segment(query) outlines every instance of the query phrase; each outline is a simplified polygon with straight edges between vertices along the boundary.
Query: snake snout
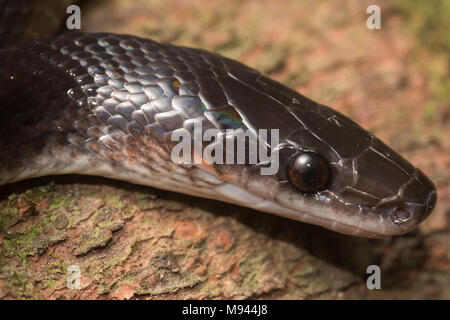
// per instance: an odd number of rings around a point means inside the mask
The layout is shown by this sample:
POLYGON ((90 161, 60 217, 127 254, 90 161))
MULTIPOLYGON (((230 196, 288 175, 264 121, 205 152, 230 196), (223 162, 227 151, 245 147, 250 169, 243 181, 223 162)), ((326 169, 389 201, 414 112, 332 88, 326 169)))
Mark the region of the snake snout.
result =
MULTIPOLYGON (((402 203, 392 208, 390 216, 392 222, 396 225, 398 225, 403 229, 408 231, 426 218, 430 214, 432 210, 429 206, 427 200, 426 204, 422 205, 406 203, 402 203)), ((436 195, 435 191, 432 195, 436 195)), ((430 201, 435 201, 434 199, 430 201)))
POLYGON ((420 221, 424 220, 427 216, 428 217, 433 210, 436 204, 437 200, 437 193, 435 190, 431 190, 427 197, 425 209, 420 221))
POLYGON ((414 168, 410 175, 410 179, 403 183, 397 194, 385 198, 375 206, 376 211, 384 217, 387 222, 384 234, 397 235, 405 233, 415 228, 421 222, 428 217, 434 208, 437 200, 437 195, 435 187, 432 181, 427 177, 418 169, 414 168))
POLYGON ((418 224, 430 215, 436 204, 437 200, 437 193, 433 182, 418 169, 416 168, 414 178, 405 187, 401 194, 401 202, 393 211, 391 217, 392 221, 397 224, 402 224, 408 222, 407 224, 418 224))

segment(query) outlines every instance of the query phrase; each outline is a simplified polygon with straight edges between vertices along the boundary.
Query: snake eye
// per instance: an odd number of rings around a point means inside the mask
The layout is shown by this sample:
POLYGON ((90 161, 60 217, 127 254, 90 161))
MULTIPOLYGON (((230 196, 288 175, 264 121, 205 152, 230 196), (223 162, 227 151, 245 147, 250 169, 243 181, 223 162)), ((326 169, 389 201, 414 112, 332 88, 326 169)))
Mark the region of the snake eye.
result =
POLYGON ((327 185, 330 179, 330 170, 328 162, 319 154, 312 152, 302 152, 293 157, 288 166, 288 175, 291 182, 296 188, 306 193, 313 193, 324 189, 327 185))

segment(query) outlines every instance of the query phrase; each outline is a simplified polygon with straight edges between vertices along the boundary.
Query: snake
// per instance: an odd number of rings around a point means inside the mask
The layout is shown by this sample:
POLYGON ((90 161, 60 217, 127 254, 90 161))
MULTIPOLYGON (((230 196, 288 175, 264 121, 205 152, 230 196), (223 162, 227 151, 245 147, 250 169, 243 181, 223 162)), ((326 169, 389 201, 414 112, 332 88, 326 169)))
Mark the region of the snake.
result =
MULTIPOLYGON (((235 204, 326 228, 333 231, 359 237, 378 238, 404 234, 414 229, 432 212, 437 200, 436 188, 431 180, 421 171, 372 134, 344 115, 329 107, 313 101, 290 88, 235 60, 198 48, 191 48, 130 35, 99 33, 68 32, 53 37, 0 46, 0 185, 47 175, 71 174, 94 175, 235 204), (244 140, 255 141, 262 150, 277 156, 268 160, 260 155, 239 161, 235 145, 226 143, 238 140, 236 132, 244 133, 244 140), (173 136, 189 137, 191 162, 174 161, 173 154, 179 143, 173 136), (214 150, 214 156, 224 155, 233 161, 224 162, 205 159, 205 150, 214 150), (272 174, 262 174, 262 169, 271 167, 275 158, 278 169, 272 174), (269 143, 260 132, 266 132, 276 143, 269 143), (202 135, 208 131, 214 133, 207 139, 202 135)), ((243 153, 248 156, 252 152, 247 145, 243 153)))

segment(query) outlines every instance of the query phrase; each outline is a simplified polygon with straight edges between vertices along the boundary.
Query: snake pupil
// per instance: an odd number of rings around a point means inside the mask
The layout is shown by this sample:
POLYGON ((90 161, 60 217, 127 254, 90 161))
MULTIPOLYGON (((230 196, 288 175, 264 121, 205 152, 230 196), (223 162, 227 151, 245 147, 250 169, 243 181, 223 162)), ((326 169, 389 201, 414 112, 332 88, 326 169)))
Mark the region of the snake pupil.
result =
POLYGON ((319 154, 312 152, 303 152, 296 155, 291 161, 288 168, 288 175, 291 182, 296 188, 306 193, 313 193, 325 189, 330 179, 330 170, 328 162, 319 154))

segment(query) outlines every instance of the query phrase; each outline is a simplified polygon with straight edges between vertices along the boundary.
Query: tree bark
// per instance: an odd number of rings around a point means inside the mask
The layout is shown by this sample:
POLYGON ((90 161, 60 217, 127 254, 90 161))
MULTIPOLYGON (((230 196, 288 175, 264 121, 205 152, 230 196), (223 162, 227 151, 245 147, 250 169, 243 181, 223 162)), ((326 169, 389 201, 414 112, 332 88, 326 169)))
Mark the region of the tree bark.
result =
POLYGON ((437 279, 444 278, 444 269, 440 275, 438 263, 429 270, 423 268, 428 261, 426 247, 444 248, 449 234, 438 233, 425 237, 418 232, 399 238, 383 240, 361 239, 342 235, 312 226, 256 211, 231 205, 95 177, 71 176, 41 178, 1 187, 0 216, 0 298, 89 299, 157 299, 266 298, 289 299, 330 298, 364 298, 378 296, 365 287, 366 267, 372 264, 380 265, 382 272, 383 298, 396 294, 396 288, 402 287, 402 297, 439 297, 445 293, 445 283, 436 284, 437 279), (67 282, 70 277, 69 266, 79 266, 81 278, 80 289, 71 289, 67 282))

